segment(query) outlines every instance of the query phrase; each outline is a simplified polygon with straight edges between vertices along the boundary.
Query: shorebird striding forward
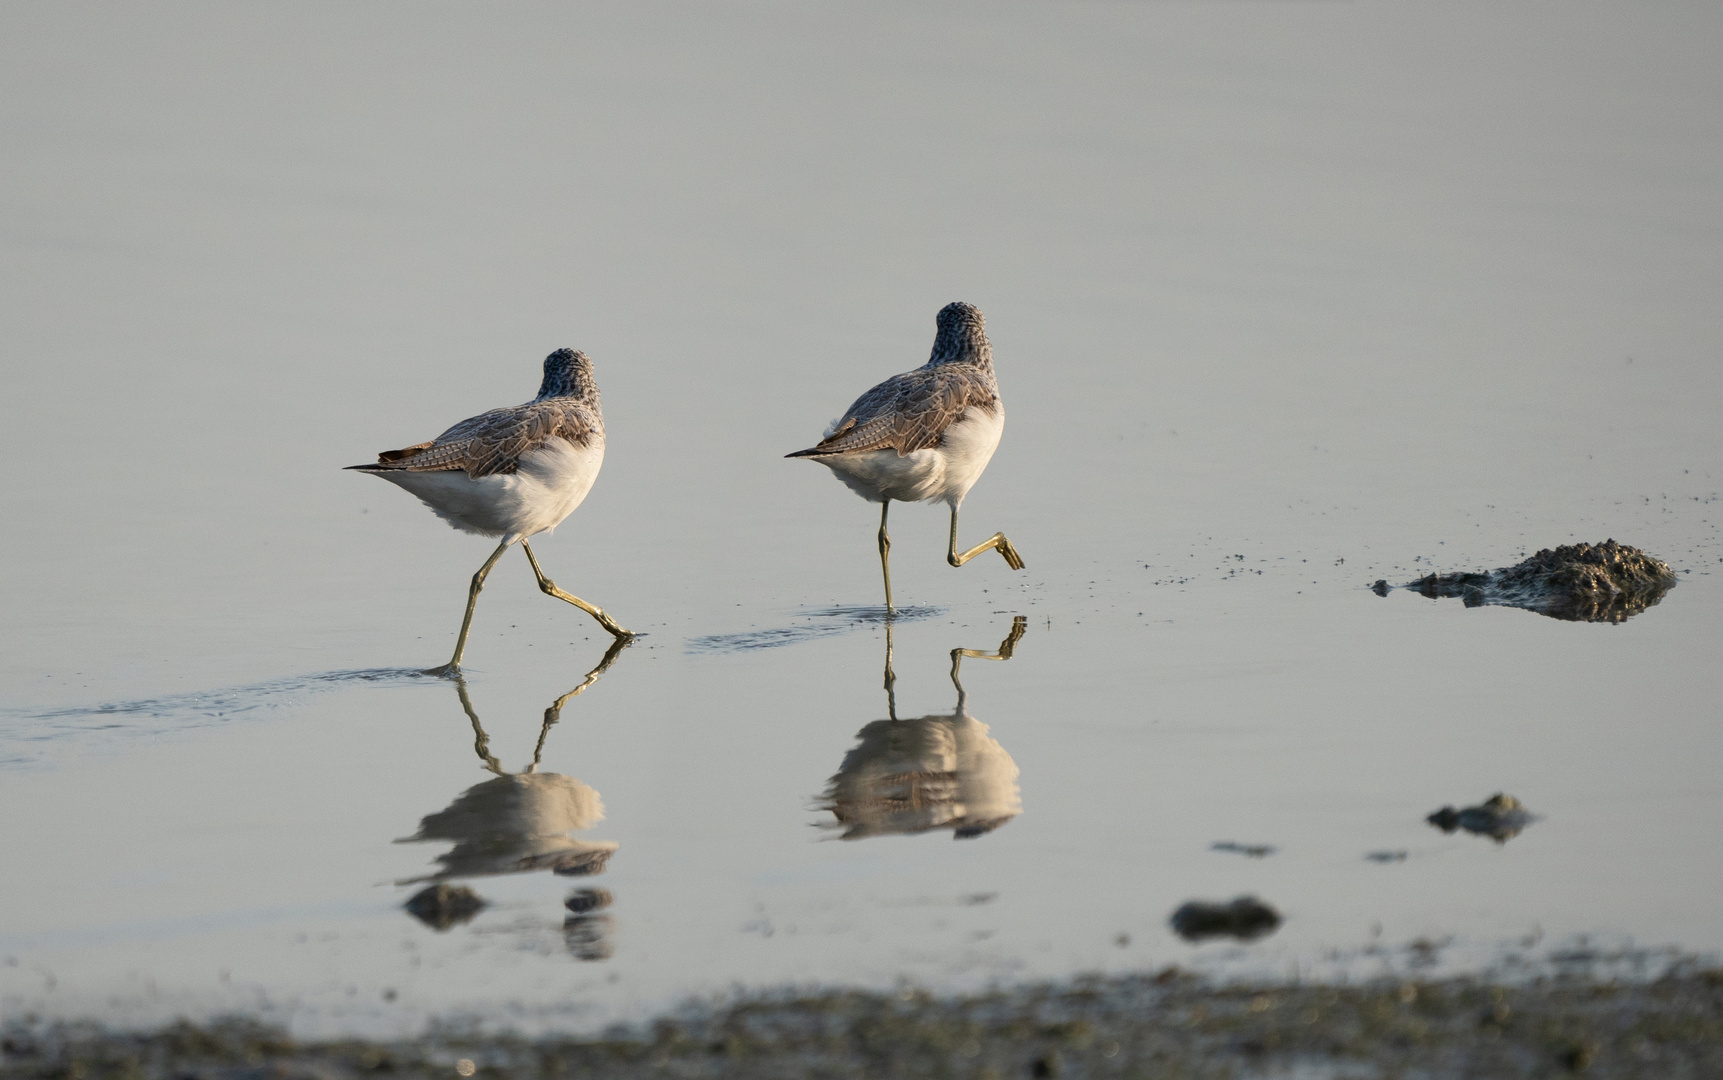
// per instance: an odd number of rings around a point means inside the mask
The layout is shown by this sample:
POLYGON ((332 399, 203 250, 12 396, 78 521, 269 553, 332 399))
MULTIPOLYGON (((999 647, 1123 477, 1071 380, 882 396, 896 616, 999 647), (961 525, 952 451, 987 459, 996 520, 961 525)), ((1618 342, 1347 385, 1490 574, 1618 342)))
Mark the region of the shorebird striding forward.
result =
POLYGON ((581 352, 562 348, 545 359, 539 396, 524 405, 491 410, 458 423, 432 441, 380 454, 377 463, 348 467, 381 477, 407 490, 456 529, 502 539, 497 548, 472 578, 465 615, 451 662, 431 673, 458 676, 476 602, 488 573, 511 544, 520 542, 542 591, 585 610, 618 640, 634 637, 600 609, 560 589, 543 574, 527 538, 553 529, 580 505, 600 472, 605 443, 601 406, 591 360, 581 352))
POLYGON ((947 561, 956 568, 987 550, 997 550, 1014 570, 1025 567, 1020 555, 1002 532, 961 554, 957 549, 958 508, 983 471, 1001 439, 1004 416, 981 311, 960 301, 943 307, 936 317, 937 332, 930 359, 923 367, 887 379, 858 398, 817 445, 785 456, 807 458, 829 467, 844 484, 864 499, 882 504, 878 541, 888 611, 892 609, 887 518, 890 501, 946 501, 952 513, 947 561))

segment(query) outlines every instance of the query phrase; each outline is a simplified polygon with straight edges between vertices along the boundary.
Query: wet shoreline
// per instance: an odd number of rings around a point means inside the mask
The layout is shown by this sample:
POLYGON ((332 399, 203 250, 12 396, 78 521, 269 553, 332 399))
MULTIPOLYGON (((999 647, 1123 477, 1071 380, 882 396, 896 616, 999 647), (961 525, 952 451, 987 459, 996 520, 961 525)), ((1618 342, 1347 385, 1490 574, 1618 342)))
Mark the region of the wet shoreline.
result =
POLYGON ((767 992, 685 1007, 647 1024, 587 1037, 478 1034, 449 1023, 413 1039, 297 1041, 281 1030, 243 1016, 127 1034, 88 1024, 11 1022, 4 1031, 0 1076, 185 1078, 414 1076, 603 1077, 1084 1077, 1093 1076, 1220 1077, 1278 1075, 1369 1077, 1402 1075, 1408 1067, 1427 1077, 1524 1076, 1673 1077, 1718 1075, 1723 1069, 1723 969, 1683 957, 1648 979, 1626 979, 1552 969, 1529 979, 1486 975, 1426 979, 1388 978, 1359 983, 1217 981, 1173 967, 1151 974, 1086 978, 957 997, 937 997, 907 986, 892 992, 835 989, 767 992))

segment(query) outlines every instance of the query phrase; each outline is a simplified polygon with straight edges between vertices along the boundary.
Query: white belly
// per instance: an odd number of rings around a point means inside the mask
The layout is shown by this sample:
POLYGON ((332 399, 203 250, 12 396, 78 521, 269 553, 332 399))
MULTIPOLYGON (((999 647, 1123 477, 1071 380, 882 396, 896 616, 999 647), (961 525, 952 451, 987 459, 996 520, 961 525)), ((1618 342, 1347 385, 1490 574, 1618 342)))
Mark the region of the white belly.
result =
POLYGON ((918 450, 902 456, 890 449, 818 458, 851 490, 869 501, 944 501, 956 508, 984 470, 1001 439, 1004 419, 1002 405, 990 414, 971 405, 957 422, 947 428, 941 446, 918 450))
POLYGON ((462 471, 431 472, 381 471, 374 473, 410 491, 454 528, 487 536, 523 539, 553 529, 582 503, 597 477, 604 457, 603 439, 595 438, 584 448, 557 437, 541 448, 522 454, 517 472, 473 479, 462 471))

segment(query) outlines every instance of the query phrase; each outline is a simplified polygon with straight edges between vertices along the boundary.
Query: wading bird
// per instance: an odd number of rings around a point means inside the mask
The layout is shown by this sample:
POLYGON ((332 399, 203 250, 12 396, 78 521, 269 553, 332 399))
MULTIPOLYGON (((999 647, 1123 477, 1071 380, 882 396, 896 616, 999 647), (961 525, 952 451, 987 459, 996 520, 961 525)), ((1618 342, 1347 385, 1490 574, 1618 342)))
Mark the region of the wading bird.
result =
POLYGON ((936 317, 937 332, 929 361, 923 367, 889 378, 859 397, 814 446, 785 456, 807 458, 829 467, 844 484, 864 499, 882 504, 878 542, 888 610, 892 609, 887 518, 890 501, 945 501, 952 511, 947 561, 956 568, 987 550, 997 550, 1014 570, 1025 565, 1010 541, 1000 532, 961 554, 957 549, 958 511, 965 495, 979 478, 998 445, 1005 420, 981 311, 961 301, 943 307, 936 317))
POLYGON ((562 348, 546 358, 538 397, 523 405, 491 410, 458 423, 432 441, 380 454, 376 463, 348 467, 386 479, 410 492, 454 528, 502 540, 471 580, 466 611, 451 662, 432 674, 458 675, 477 599, 488 574, 510 545, 520 542, 542 591, 579 607, 619 640, 635 636, 600 609, 559 588, 543 574, 527 538, 553 529, 578 507, 594 483, 602 463, 605 441, 600 399, 590 358, 577 351, 562 348))

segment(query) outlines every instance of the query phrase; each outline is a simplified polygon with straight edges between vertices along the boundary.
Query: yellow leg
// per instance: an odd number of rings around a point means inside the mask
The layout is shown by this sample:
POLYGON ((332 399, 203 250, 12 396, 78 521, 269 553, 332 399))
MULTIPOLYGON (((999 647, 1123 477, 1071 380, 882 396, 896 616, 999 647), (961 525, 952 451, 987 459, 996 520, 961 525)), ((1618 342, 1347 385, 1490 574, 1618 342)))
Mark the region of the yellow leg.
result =
POLYGON ((960 711, 964 706, 966 694, 959 678, 961 660, 965 657, 990 660, 1008 660, 1013 657, 1015 646, 1026 633, 1026 617, 1019 615, 1014 618, 1010 632, 994 653, 987 653, 980 650, 955 648, 951 652, 951 678, 959 693, 958 707, 960 711))
POLYGON ((426 670, 425 674, 460 678, 460 664, 469 633, 477 598, 490 571, 507 548, 509 541, 504 540, 475 574, 470 583, 468 604, 452 659, 448 664, 442 667, 426 670))
POLYGON ((528 542, 522 540, 522 546, 530 562, 540 588, 545 593, 570 603, 593 616, 604 629, 619 639, 633 639, 636 635, 622 627, 602 610, 556 587, 554 583, 544 575, 528 542))
POLYGON ((889 552, 891 544, 886 525, 887 513, 889 509, 889 500, 884 500, 882 504, 881 520, 878 535, 878 542, 884 580, 886 608, 889 614, 894 610, 893 605, 889 572, 889 552))
POLYGON ((950 542, 948 552, 948 563, 954 567, 960 567, 973 558, 989 549, 996 549, 1012 569, 1022 570, 1025 564, 1014 547, 1002 532, 997 532, 987 540, 963 553, 959 554, 957 548, 958 509, 953 505, 951 517, 950 542))

